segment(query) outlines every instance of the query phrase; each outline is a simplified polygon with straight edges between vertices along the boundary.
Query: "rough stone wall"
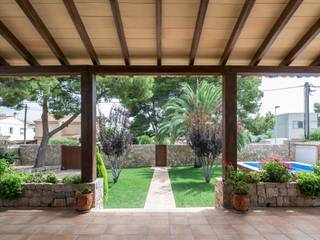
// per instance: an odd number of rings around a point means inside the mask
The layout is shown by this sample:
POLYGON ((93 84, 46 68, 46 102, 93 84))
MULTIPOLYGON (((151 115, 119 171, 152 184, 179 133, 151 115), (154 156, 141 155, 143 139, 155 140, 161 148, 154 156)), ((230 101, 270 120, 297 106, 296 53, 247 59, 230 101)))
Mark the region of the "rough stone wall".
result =
MULTIPOLYGON (((250 188, 249 192, 251 201, 251 207, 320 207, 320 197, 308 197, 303 195, 300 191, 297 182, 281 183, 275 183, 261 182, 256 184, 250 184, 250 188)), ((217 178, 215 186, 216 199, 215 206, 218 207, 223 207, 223 190, 224 186, 221 178, 217 178)))
POLYGON ((155 145, 153 144, 148 144, 144 145, 132 145, 132 148, 128 155, 124 164, 123 167, 150 167, 155 166, 155 145))
POLYGON ((33 183, 23 184, 22 194, 19 198, 13 199, 0 199, 0 207, 47 207, 60 208, 58 207, 67 208, 75 208, 75 198, 76 192, 81 190, 85 187, 91 187, 93 191, 94 198, 93 207, 99 208, 103 208, 103 179, 99 178, 95 182, 91 183, 75 184, 63 184, 37 183, 33 183))
POLYGON ((168 166, 174 166, 193 165, 195 157, 195 155, 193 151, 189 145, 167 145, 167 162, 168 166))
POLYGON ((250 144, 246 145, 244 149, 239 153, 238 154, 238 160, 239 162, 250 161, 260 161, 266 158, 271 155, 276 155, 281 157, 287 160, 291 160, 290 157, 289 148, 289 144, 287 143, 279 145, 269 144, 250 143, 252 144, 250 144))
MULTIPOLYGON (((26 145, 20 145, 20 161, 21 165, 34 165, 35 160, 37 152, 39 145, 35 144, 28 144, 26 145)), ((48 145, 47 152, 47 156, 46 165, 50 166, 55 165, 61 165, 61 160, 62 156, 61 145, 48 145)))

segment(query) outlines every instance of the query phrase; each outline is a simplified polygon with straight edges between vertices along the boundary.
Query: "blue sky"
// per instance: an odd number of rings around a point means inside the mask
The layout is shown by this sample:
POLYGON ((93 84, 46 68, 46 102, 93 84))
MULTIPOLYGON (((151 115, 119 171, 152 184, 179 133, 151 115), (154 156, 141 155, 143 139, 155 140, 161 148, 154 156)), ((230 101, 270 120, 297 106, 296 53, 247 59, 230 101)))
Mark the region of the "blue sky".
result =
MULTIPOLYGON (((304 91, 303 87, 299 87, 297 88, 293 88, 282 90, 264 91, 264 97, 262 100, 262 105, 260 111, 260 113, 264 114, 269 111, 274 112, 274 107, 278 105, 281 108, 277 109, 277 113, 300 112, 304 112, 304 91)), ((290 77, 282 78, 267 78, 263 77, 262 81, 261 90, 266 90, 278 88, 286 88, 288 87, 303 86, 306 81, 315 86, 320 86, 320 78, 314 78, 310 77, 306 78, 288 78, 290 77)), ((314 91, 310 97, 310 111, 313 112, 313 106, 314 102, 320 102, 320 88, 313 88, 317 91, 314 91)))

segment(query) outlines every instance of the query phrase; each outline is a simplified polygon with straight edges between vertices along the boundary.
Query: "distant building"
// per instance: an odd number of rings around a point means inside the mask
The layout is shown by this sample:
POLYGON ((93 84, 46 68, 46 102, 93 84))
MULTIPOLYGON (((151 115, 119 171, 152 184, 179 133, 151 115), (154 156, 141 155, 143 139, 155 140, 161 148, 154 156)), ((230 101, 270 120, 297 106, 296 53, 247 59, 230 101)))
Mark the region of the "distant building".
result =
MULTIPOLYGON (((273 137, 281 138, 294 139, 303 139, 304 137, 304 113, 287 113, 283 114, 280 114, 276 116, 276 125, 274 131, 274 135, 273 137)), ((310 113, 310 132, 312 132, 312 130, 317 128, 317 114, 315 113, 310 113)))
MULTIPOLYGON (((8 116, 4 117, 3 114, 0 118, 0 135, 2 138, 6 138, 11 142, 16 142, 23 141, 24 139, 24 121, 18 119, 13 116, 8 117, 8 116)), ((33 123, 28 121, 26 129, 26 140, 33 140, 35 135, 35 128, 33 123)))
MULTIPOLYGON (((71 124, 53 136, 53 138, 64 138, 75 139, 79 139, 81 135, 81 117, 79 116, 74 120, 73 120, 71 124)), ((57 120, 51 115, 49 115, 48 119, 49 131, 51 131, 56 128, 58 127, 70 117, 66 117, 62 119, 57 120)), ((35 124, 35 138, 38 142, 39 143, 41 141, 42 137, 42 119, 34 120, 35 124)))

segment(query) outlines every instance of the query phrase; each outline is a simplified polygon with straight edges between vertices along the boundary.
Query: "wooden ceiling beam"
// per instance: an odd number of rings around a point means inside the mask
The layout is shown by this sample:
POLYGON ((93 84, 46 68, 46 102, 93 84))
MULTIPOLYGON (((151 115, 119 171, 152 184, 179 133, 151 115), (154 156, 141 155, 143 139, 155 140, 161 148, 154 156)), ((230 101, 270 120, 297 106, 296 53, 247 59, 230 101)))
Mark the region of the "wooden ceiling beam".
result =
POLYGON ((27 62, 31 65, 40 65, 34 57, 24 46, 15 36, 0 19, 0 33, 2 36, 25 60, 27 62))
POLYGON ((162 0, 156 0, 156 34, 157 60, 157 65, 162 65, 162 0))
POLYGON ((206 66, 202 65, 192 66, 185 65, 155 66, 146 65, 132 66, 113 66, 101 65, 95 66, 81 65, 63 66, 0 66, 0 76, 40 76, 63 75, 78 75, 84 72, 90 71, 96 74, 105 75, 150 75, 195 75, 222 75, 231 72, 246 76, 246 75, 271 76, 320 76, 320 66, 240 66, 234 65, 226 66, 218 65, 206 66))
POLYGON ((250 63, 250 65, 258 65, 259 63, 265 55, 279 35, 285 26, 291 18, 303 1, 304 0, 291 0, 282 12, 280 16, 275 23, 260 47, 259 48, 252 59, 250 63))
POLYGON ((93 64, 96 65, 100 65, 99 59, 88 34, 78 11, 75 5, 74 0, 63 0, 65 6, 72 20, 85 47, 90 57, 93 64))
POLYGON ((317 37, 320 32, 320 17, 313 25, 304 35, 297 43, 283 60, 280 64, 280 66, 289 66, 305 48, 317 37))
POLYGON ((110 0, 110 3, 113 15, 113 18, 117 32, 120 43, 121 48, 123 57, 125 62, 126 66, 130 65, 130 58, 128 49, 122 21, 121 16, 118 0, 110 0))
POLYGON ((219 63, 221 65, 225 65, 227 62, 234 48, 236 43, 247 20, 254 5, 256 0, 246 0, 243 6, 239 17, 234 27, 230 37, 225 48, 219 63))
POLYGON ((44 23, 31 4, 29 0, 16 0, 16 4, 17 3, 28 18, 35 28, 39 33, 47 44, 53 53, 57 58, 62 65, 70 65, 67 59, 62 51, 47 28, 44 23))
POLYGON ((0 65, 3 66, 10 66, 10 65, 1 55, 0 57, 0 65))
POLYGON ((201 0, 199 8, 193 37, 191 49, 189 57, 189 65, 194 65, 195 59, 197 52, 201 35, 205 18, 207 9, 208 7, 209 0, 201 0))

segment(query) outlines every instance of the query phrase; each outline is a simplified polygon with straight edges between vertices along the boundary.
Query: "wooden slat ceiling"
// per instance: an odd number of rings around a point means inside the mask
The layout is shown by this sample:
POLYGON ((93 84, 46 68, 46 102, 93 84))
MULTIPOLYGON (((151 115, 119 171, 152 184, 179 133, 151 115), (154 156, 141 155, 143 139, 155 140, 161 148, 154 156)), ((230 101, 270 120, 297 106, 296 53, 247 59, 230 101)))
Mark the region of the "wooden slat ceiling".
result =
POLYGON ((275 66, 282 65, 299 66, 320 65, 320 0, 174 0, 0 0, 0 23, 3 24, 0 39, 0 65, 8 64, 13 66, 26 65, 69 65, 92 64, 111 65, 231 65, 252 65, 275 66), (267 48, 262 49, 270 34, 276 34, 267 48), (290 13, 283 25, 276 26, 286 12, 290 13), (42 25, 34 22, 34 13, 40 18, 42 25), (290 10, 286 11, 294 1, 301 2, 290 10), (259 49, 263 50, 263 54, 259 54, 259 49), (30 11, 30 5, 35 12, 30 11))

